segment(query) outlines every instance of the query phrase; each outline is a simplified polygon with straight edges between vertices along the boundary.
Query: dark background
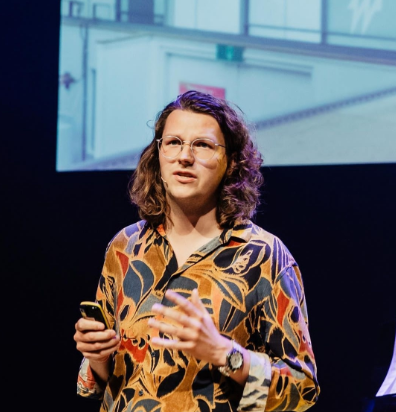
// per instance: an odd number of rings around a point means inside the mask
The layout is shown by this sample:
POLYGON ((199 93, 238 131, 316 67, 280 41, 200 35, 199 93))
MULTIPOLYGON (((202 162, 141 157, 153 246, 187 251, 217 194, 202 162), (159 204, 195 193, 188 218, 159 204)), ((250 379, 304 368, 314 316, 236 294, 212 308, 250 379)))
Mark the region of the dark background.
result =
MULTIPOLYGON (((74 324, 79 317, 78 302, 94 298, 107 243, 118 230, 137 219, 136 210, 129 204, 126 192, 131 171, 57 173, 55 167, 58 77, 59 5, 57 1, 38 3, 25 0, 0 5, 2 21, 0 75, 1 157, 2 177, 1 181, 2 229, 1 263, 3 285, 1 289, 2 301, 3 378, 6 382, 2 397, 14 403, 13 411, 24 411, 37 406, 42 411, 65 410, 90 412, 99 410, 99 403, 76 397, 77 372, 81 358, 73 342, 74 324)), ((255 222, 282 238, 300 264, 306 289, 311 334, 322 392, 312 412, 361 412, 379 388, 391 360, 395 328, 396 298, 395 264, 396 228, 395 215, 396 193, 396 164, 290 167, 263 167, 266 184, 263 190, 263 203, 255 222)))

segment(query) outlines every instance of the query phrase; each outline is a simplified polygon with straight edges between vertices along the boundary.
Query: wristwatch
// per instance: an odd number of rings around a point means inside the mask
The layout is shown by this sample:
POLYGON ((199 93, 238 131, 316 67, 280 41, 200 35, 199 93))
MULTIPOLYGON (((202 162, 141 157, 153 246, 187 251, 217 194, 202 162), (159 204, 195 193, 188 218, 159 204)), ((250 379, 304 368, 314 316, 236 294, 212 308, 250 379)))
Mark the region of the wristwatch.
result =
POLYGON ((242 368, 243 364, 243 355, 241 346, 238 344, 233 340, 232 341, 233 349, 227 354, 226 361, 226 365, 218 367, 218 370, 224 375, 228 377, 230 376, 230 373, 234 373, 241 368, 242 368))

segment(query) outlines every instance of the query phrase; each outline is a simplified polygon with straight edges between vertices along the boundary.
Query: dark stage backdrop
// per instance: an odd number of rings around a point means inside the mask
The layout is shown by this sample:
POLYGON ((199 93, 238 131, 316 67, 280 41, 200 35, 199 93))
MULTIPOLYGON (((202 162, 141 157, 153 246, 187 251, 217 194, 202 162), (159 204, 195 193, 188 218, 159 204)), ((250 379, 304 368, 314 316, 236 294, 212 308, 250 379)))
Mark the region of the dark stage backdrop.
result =
MULTIPOLYGON (((2 147, 1 151, 2 183, 1 189, 2 219, 1 241, 3 374, 6 384, 3 388, 3 397, 13 403, 15 412, 37 407, 42 411, 67 410, 75 412, 99 411, 99 403, 76 397, 76 379, 80 358, 73 340, 74 324, 79 316, 78 304, 81 300, 93 299, 107 243, 118 230, 137 219, 136 211, 128 202, 126 191, 130 171, 55 173, 57 105, 59 5, 49 1, 39 10, 34 2, 8 2, 1 6, 7 34, 1 37, 2 68, 0 102, 2 147)), ((312 412, 362 412, 365 398, 371 398, 378 389, 392 355, 392 341, 381 332, 386 324, 395 320, 396 307, 395 244, 396 164, 372 165, 262 168, 267 183, 263 189, 263 203, 255 221, 284 241, 300 264, 306 289, 311 332, 322 393, 312 412)))

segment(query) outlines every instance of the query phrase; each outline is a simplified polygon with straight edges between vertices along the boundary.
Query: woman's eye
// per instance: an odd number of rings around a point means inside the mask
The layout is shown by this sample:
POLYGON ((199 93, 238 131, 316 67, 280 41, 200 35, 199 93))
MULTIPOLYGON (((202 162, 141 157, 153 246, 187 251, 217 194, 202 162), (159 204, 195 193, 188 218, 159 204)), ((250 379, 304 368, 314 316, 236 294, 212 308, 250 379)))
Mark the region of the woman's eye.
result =
POLYGON ((169 139, 171 140, 166 140, 165 143, 167 146, 180 146, 181 144, 181 142, 177 139, 169 139))
POLYGON ((211 142, 202 141, 198 141, 194 143, 194 145, 196 148, 205 149, 209 149, 214 145, 209 143, 211 142))

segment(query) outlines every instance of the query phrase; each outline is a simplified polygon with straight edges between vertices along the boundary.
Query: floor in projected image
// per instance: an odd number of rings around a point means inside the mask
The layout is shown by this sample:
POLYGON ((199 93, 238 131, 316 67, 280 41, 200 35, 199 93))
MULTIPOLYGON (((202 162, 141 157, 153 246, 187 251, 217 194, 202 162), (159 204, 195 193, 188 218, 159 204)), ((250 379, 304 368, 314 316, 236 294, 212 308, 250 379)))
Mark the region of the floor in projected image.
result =
POLYGON ((317 113, 313 109, 313 114, 306 112, 292 120, 270 127, 266 127, 256 132, 259 147, 264 156, 264 165, 301 165, 371 163, 390 163, 396 161, 396 93, 394 92, 376 98, 368 99, 363 98, 352 104, 342 104, 338 107, 334 106, 317 113))

